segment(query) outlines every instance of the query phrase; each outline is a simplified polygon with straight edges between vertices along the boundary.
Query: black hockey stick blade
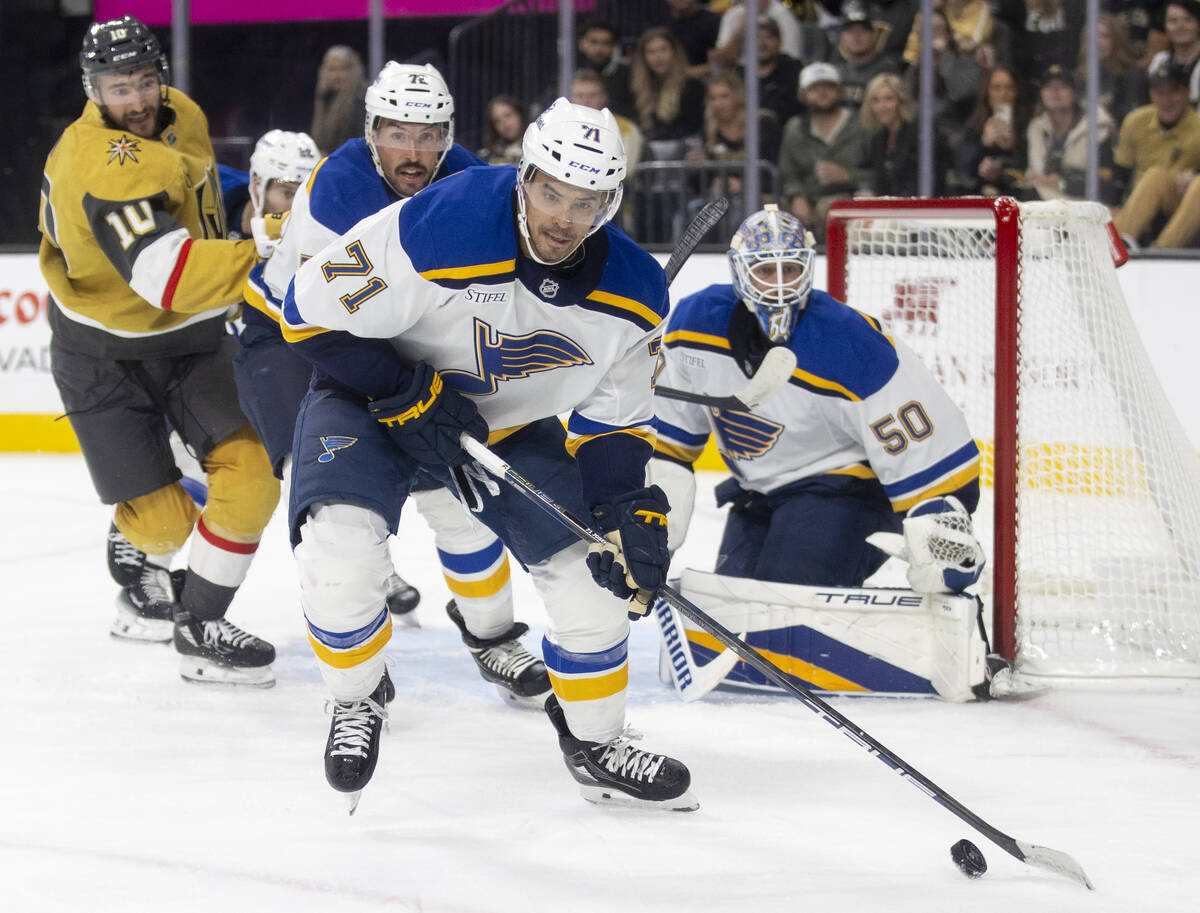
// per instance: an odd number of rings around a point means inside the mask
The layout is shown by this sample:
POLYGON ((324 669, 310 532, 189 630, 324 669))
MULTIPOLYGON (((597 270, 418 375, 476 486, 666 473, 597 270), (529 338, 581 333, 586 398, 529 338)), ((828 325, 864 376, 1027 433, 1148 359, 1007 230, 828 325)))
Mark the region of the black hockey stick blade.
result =
POLYGON ((748 412, 767 400, 780 390, 791 378, 796 366, 796 357, 793 351, 784 346, 774 346, 768 350, 759 368, 754 375, 738 393, 724 396, 716 396, 658 385, 654 391, 657 396, 728 410, 748 412))
POLYGON ((668 284, 670 284, 703 238, 724 216, 729 208, 729 200, 721 196, 705 204, 687 226, 672 252, 664 269, 668 284))
MULTIPOLYGON (((1066 877, 1092 891, 1094 887, 1078 862, 1065 852, 1016 840, 985 821, 849 719, 840 713, 745 642, 737 637, 670 586, 664 585, 657 590, 660 597, 711 635, 740 658, 797 699, 827 722, 933 800, 1018 860, 1066 877)), ((518 491, 561 522, 585 542, 607 544, 605 537, 564 509, 478 440, 463 433, 461 440, 463 448, 489 472, 513 485, 518 491)))

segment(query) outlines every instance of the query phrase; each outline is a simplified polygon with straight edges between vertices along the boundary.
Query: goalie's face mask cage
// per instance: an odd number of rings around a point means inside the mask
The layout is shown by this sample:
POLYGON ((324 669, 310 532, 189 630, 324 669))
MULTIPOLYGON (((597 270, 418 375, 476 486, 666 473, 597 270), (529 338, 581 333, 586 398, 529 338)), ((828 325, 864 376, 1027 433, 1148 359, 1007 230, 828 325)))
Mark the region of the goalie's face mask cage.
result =
POLYGON ((364 135, 377 171, 401 196, 411 196, 433 180, 454 141, 454 100, 440 72, 430 64, 419 66, 388 61, 375 81, 366 91, 364 135))
POLYGON ((795 217, 771 206, 745 220, 732 239, 729 257, 734 288, 739 297, 754 315, 767 338, 776 343, 789 339, 809 298, 812 287, 815 253, 801 224, 795 217))
POLYGON ((259 139, 251 156, 250 165, 251 180, 249 190, 256 215, 263 215, 265 196, 273 182, 297 185, 306 181, 320 157, 315 143, 307 134, 273 129, 259 139))
POLYGON ((569 103, 565 98, 559 98, 526 129, 522 144, 522 158, 518 167, 518 225, 532 258, 545 266, 562 262, 589 236, 614 217, 620 206, 627 161, 618 126, 608 108, 598 111, 569 103))
POLYGON ((148 66, 153 67, 157 76, 159 97, 165 100, 165 89, 169 82, 169 66, 157 39, 149 29, 135 18, 127 15, 121 18, 93 24, 85 35, 80 55, 83 87, 88 98, 98 105, 104 106, 100 89, 100 76, 129 74, 148 66))

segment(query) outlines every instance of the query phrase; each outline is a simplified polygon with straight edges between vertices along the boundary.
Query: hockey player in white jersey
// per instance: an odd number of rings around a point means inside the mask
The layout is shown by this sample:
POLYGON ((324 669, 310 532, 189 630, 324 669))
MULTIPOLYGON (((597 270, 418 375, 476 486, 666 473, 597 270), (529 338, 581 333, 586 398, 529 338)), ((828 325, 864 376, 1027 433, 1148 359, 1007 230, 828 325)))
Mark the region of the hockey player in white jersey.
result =
POLYGON ((691 810, 690 775, 682 762, 637 748, 624 724, 629 609, 643 615, 668 566, 665 496, 644 482, 653 434, 651 380, 667 305, 665 275, 655 261, 609 222, 620 205, 626 160, 612 114, 580 108, 560 98, 526 130, 521 165, 466 170, 364 221, 308 261, 296 275, 283 307, 285 336, 315 363, 314 383, 303 406, 296 438, 291 520, 309 639, 336 704, 326 752, 326 776, 335 789, 354 794, 371 778, 377 760, 386 692, 382 651, 391 630, 378 593, 387 559, 386 540, 419 469, 451 484, 478 471, 460 445, 463 432, 491 442, 495 451, 571 512, 590 517, 612 544, 590 548, 507 485, 480 482, 481 516, 529 571, 550 616, 543 652, 555 693, 545 701, 569 769, 588 799, 691 810))
MULTIPOLYGON (((251 274, 246 297, 250 304, 237 367, 244 408, 262 437, 281 478, 291 454, 295 419, 311 375, 311 365, 286 346, 279 331, 279 314, 283 295, 300 264, 364 218, 446 176, 484 162, 453 142, 454 100, 436 68, 389 62, 366 92, 364 137, 350 140, 318 164, 315 174, 298 193, 284 236, 270 260, 251 274)), ((433 531, 445 578, 454 598, 446 609, 461 633, 481 675, 514 701, 538 704, 550 687, 544 666, 517 641, 525 626, 515 624, 508 555, 494 533, 470 518, 440 483, 423 476, 413 493, 415 502, 433 531)), ((386 598, 392 613, 408 622, 419 599, 418 591, 390 570, 386 598)))
POLYGON ((911 586, 921 592, 958 592, 978 579, 983 567, 983 553, 971 534, 949 559, 929 554, 928 539, 951 525, 970 531, 970 519, 979 499, 979 452, 960 410, 911 351, 885 334, 876 320, 812 288, 814 252, 810 237, 796 218, 770 206, 747 219, 734 235, 729 253, 732 285, 714 285, 681 300, 672 313, 663 344, 664 366, 658 380, 665 386, 716 395, 736 391, 757 368, 769 346, 786 345, 796 355, 797 367, 785 388, 749 414, 705 407, 656 396, 657 443, 651 473, 670 495, 673 548, 683 541, 695 495, 693 465, 711 434, 734 476, 717 487, 718 503, 731 505, 716 562, 717 574, 796 584, 859 586, 885 562, 888 556, 865 539, 875 532, 905 533, 913 551, 908 572, 911 586))

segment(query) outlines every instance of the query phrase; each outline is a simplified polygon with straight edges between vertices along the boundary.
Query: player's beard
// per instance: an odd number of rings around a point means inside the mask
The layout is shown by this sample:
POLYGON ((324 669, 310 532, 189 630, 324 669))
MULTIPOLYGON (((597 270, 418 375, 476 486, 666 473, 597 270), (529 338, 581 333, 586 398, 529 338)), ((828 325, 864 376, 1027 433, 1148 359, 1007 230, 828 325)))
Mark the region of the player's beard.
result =
POLYGON ((395 190, 402 196, 412 196, 429 184, 431 173, 427 167, 418 161, 407 161, 399 164, 391 170, 390 182, 395 190))
POLYGON ((119 119, 114 117, 110 111, 106 113, 108 118, 117 128, 134 134, 143 138, 152 138, 158 133, 161 107, 158 102, 148 105, 137 111, 126 111, 119 119))

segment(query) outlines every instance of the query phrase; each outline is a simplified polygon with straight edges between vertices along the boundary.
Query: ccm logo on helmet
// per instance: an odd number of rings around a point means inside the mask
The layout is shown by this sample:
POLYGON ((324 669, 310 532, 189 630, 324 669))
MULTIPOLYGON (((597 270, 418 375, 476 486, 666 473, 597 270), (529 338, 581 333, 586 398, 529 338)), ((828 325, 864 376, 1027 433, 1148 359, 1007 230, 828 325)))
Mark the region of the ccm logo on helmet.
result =
POLYGON ((585 171, 596 174, 600 173, 600 169, 594 167, 584 163, 576 161, 569 161, 569 167, 573 167, 585 171))
POLYGON ((406 101, 404 107, 429 108, 433 107, 432 103, 427 103, 415 101, 406 101))

